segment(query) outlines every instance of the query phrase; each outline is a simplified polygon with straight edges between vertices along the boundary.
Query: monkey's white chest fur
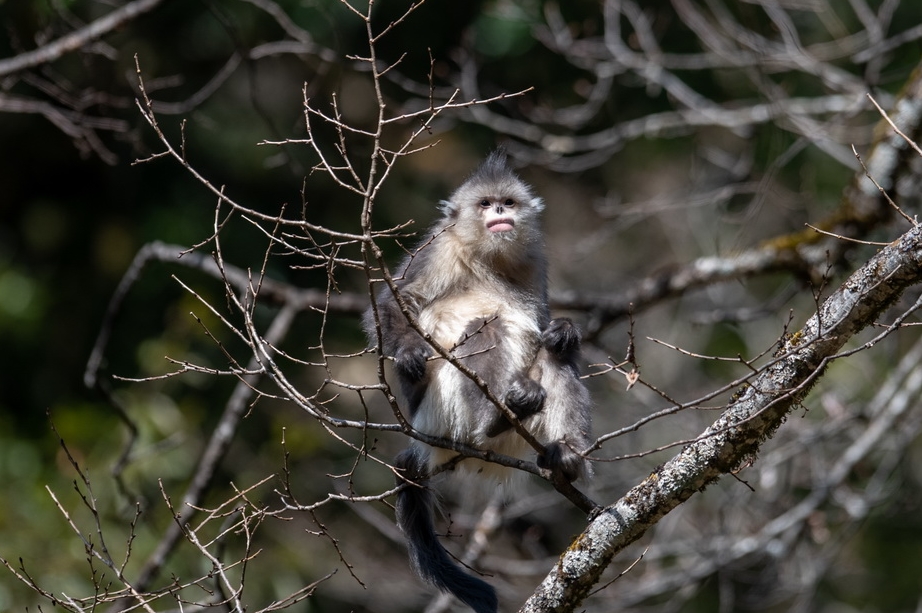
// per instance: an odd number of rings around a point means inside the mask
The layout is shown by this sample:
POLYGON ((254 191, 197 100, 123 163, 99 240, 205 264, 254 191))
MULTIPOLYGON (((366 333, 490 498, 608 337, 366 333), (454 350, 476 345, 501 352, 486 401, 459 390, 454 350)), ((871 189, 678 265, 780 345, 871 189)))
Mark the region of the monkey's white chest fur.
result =
MULTIPOLYGON (((465 332, 473 320, 483 320, 483 327, 498 326, 502 329, 502 353, 498 347, 488 347, 477 352, 496 353, 497 368, 526 371, 535 359, 540 337, 536 314, 526 305, 508 303, 508 292, 478 290, 452 294, 450 298, 434 301, 421 310, 418 320, 422 328, 431 334, 434 339, 464 362, 464 356, 472 352, 464 343, 465 332)), ((469 394, 463 394, 458 391, 471 388, 464 385, 468 378, 451 364, 438 358, 429 364, 429 383, 413 421, 414 428, 429 435, 450 439, 511 456, 524 457, 531 449, 513 429, 491 438, 487 437, 484 431, 488 423, 498 409, 489 406, 490 415, 484 415, 483 405, 475 403, 469 394)), ((433 466, 441 463, 456 455, 453 451, 435 448, 430 455, 433 466)), ((468 460, 463 464, 472 469, 481 470, 485 464, 468 460)), ((507 389, 490 389, 497 398, 502 399, 507 389)))

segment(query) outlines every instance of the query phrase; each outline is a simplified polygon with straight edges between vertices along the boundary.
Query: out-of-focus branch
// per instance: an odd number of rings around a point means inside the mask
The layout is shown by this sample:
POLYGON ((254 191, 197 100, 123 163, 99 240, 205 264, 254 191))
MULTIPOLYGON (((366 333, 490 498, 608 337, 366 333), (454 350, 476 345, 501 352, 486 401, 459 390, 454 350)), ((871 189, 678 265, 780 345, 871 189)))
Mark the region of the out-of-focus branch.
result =
MULTIPOLYGON (((853 2, 850 7, 861 14, 857 24, 849 30, 836 20, 819 15, 830 10, 811 7, 829 39, 806 43, 817 37, 775 2, 755 0, 749 3, 765 20, 747 20, 719 4, 698 5, 684 0, 673 0, 673 10, 649 7, 629 0, 605 0, 600 19, 585 29, 577 22, 567 22, 556 3, 545 3, 543 21, 536 18, 532 34, 546 49, 572 66, 572 87, 579 100, 562 107, 550 92, 567 90, 560 83, 532 103, 512 109, 469 108, 462 120, 482 125, 508 137, 507 149, 523 163, 539 164, 561 172, 577 172, 602 165, 630 141, 688 133, 704 127, 719 127, 741 136, 749 135, 754 127, 768 122, 808 140, 846 165, 855 166, 848 154, 848 145, 862 141, 864 132, 849 124, 849 119, 870 109, 862 95, 877 84, 885 52, 922 38, 918 26, 890 34, 901 25, 891 22, 896 3, 876 13, 853 2), (668 98, 669 110, 658 110, 624 119, 610 110, 620 86, 646 89, 649 95, 668 98), (718 97, 695 76, 723 70, 726 78, 751 89, 752 93, 739 95, 735 86, 728 101, 718 97), (677 50, 667 33, 682 27, 696 40, 691 50, 677 50), (802 81, 820 84, 825 91, 790 91, 791 82, 802 81), (854 69, 867 63, 863 79, 854 69), (762 21, 774 27, 760 29, 762 21)), ((457 72, 452 78, 467 99, 494 85, 483 82, 483 60, 464 49, 457 54, 457 72)), ((398 75, 393 80, 408 93, 421 97, 427 88, 398 75)), ((886 92, 874 91, 890 107, 886 92)))
MULTIPOLYGON (((95 387, 115 321, 125 298, 148 264, 155 261, 181 265, 207 273, 217 279, 222 279, 222 270, 211 256, 179 246, 156 241, 146 245, 139 250, 112 297, 85 370, 84 383, 89 388, 95 387)), ((367 307, 367 298, 354 293, 328 295, 322 291, 310 288, 300 288, 284 282, 264 277, 260 285, 260 298, 267 304, 284 305, 297 311, 313 308, 329 308, 335 312, 359 314, 367 307)), ((223 277, 229 285, 243 294, 251 288, 252 278, 244 269, 228 264, 223 265, 223 277)))
POLYGON ((0 93, 0 112, 32 114, 41 115, 73 140, 78 149, 85 153, 93 152, 110 165, 116 163, 117 158, 103 143, 95 130, 105 130, 124 133, 128 128, 128 123, 119 119, 88 116, 80 112, 53 104, 47 101, 9 95, 0 93))
MULTIPOLYGON (((557 308, 589 312, 593 315, 592 332, 596 332, 608 324, 649 307, 663 300, 711 284, 783 270, 791 272, 814 281, 819 279, 829 264, 838 264, 855 243, 824 235, 812 229, 768 239, 759 246, 734 255, 701 257, 687 264, 663 270, 644 278, 615 295, 590 295, 578 292, 557 292, 552 300, 557 308)), ((846 189, 839 208, 814 226, 831 234, 860 238, 893 216, 893 208, 868 175, 872 177, 899 202, 901 195, 896 187, 901 179, 910 172, 908 161, 915 153, 907 140, 892 131, 886 117, 877 124, 878 137, 866 159, 867 174, 863 168, 856 175, 850 187, 846 189)), ((922 64, 915 70, 895 102, 890 119, 911 141, 919 141, 922 136, 922 64)))
POLYGON ((22 53, 11 58, 0 60, 0 76, 4 76, 54 61, 66 54, 75 51, 137 17, 156 8, 164 0, 134 0, 83 27, 32 51, 22 53))
MULTIPOLYGON (((109 164, 116 164, 118 159, 96 132, 102 130, 124 133, 129 131, 129 122, 116 117, 106 117, 103 110, 96 111, 97 117, 84 112, 87 106, 97 103, 112 110, 131 106, 130 98, 107 91, 94 91, 92 86, 82 89, 78 96, 71 93, 74 85, 55 76, 40 78, 31 73, 29 69, 44 70, 53 76, 53 71, 47 71, 48 66, 69 54, 92 51, 92 44, 160 6, 164 0, 135 0, 96 20, 36 49, 0 60, 0 77, 15 75, 2 85, 4 90, 20 82, 33 86, 50 99, 0 93, 0 113, 25 113, 40 114, 71 138, 82 153, 93 153, 109 164)), ((323 74, 336 58, 331 50, 316 44, 308 31, 299 27, 288 17, 277 3, 270 0, 248 0, 251 4, 270 15, 292 40, 270 41, 251 48, 239 48, 207 82, 184 100, 172 102, 155 101, 153 105, 158 112, 170 114, 188 113, 200 106, 234 74, 244 60, 250 61, 285 54, 319 58, 316 75, 323 74)), ((254 97, 254 105, 259 108, 258 100, 254 97)))

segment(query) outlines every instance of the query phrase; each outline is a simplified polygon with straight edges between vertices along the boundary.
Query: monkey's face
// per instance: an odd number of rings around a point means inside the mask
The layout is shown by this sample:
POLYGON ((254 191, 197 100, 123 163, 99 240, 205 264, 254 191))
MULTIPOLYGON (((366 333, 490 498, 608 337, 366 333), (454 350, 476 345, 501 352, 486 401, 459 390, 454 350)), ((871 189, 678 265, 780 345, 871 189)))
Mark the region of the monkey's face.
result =
POLYGON ((451 234, 474 253, 491 258, 498 257, 518 259, 526 256, 532 246, 542 242, 540 215, 543 208, 543 201, 534 195, 530 187, 516 176, 505 164, 505 158, 494 154, 477 170, 471 178, 459 187, 448 201, 443 201, 444 223, 451 224, 451 234))
POLYGON ((470 199, 460 206, 452 233, 466 248, 471 256, 491 266, 498 266, 502 262, 521 262, 530 258, 534 248, 543 244, 540 219, 541 202, 538 198, 521 199, 508 195, 498 196, 483 195, 470 199))
POLYGON ((526 247, 531 243, 540 239, 540 201, 528 194, 510 194, 499 196, 479 196, 463 208, 462 216, 467 216, 468 220, 459 220, 465 227, 468 240, 478 242, 480 248, 489 251, 496 249, 507 249, 516 244, 526 247))
POLYGON ((515 231, 515 210, 516 202, 511 198, 507 198, 503 200, 492 201, 485 198, 480 201, 479 206, 480 207, 484 226, 489 233, 506 233, 515 231))

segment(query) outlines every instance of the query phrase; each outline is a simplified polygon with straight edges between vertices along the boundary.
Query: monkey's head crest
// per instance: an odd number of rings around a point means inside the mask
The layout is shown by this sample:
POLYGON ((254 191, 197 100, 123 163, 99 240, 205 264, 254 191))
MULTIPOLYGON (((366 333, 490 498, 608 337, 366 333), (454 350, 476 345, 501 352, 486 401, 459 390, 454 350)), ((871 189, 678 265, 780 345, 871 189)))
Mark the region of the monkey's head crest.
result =
POLYGON ((499 147, 489 154, 488 156, 472 174, 468 181, 487 184, 494 184, 511 179, 521 181, 508 164, 508 155, 504 147, 499 147))

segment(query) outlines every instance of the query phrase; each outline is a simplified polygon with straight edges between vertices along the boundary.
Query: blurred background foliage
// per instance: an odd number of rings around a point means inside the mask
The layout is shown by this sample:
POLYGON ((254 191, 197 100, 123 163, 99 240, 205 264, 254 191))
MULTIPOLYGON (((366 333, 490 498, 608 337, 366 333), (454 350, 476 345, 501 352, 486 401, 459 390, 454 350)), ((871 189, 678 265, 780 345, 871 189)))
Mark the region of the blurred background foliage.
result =
MULTIPOLYGON (((114 289, 140 247, 153 240, 190 246, 211 235, 216 199, 174 161, 133 162, 161 149, 135 106, 137 58, 149 92, 159 103, 182 103, 209 82, 231 56, 282 36, 279 24, 248 2, 170 1, 116 30, 88 53, 70 54, 23 80, 8 76, 5 92, 12 95, 66 82, 75 108, 119 124, 118 130, 100 130, 103 153, 88 148, 36 113, 0 113, 0 484, 0 557, 24 563, 38 584, 58 594, 85 594, 91 586, 83 542, 73 534, 49 494, 50 489, 87 534, 93 523, 73 487, 75 471, 57 436, 91 479, 111 551, 124 551, 134 510, 142 511, 126 574, 133 575, 171 520, 160 491, 178 498, 234 384, 231 379, 198 374, 144 383, 114 382, 114 394, 137 427, 137 441, 124 471, 112 474, 131 432, 107 401, 83 387, 83 370, 114 289)), ((623 283, 701 255, 742 249, 832 212, 855 171, 770 122, 734 133, 716 128, 632 140, 606 162, 576 173, 550 173, 536 166, 522 170, 550 203, 547 222, 555 288, 617 293, 623 283), (702 201, 653 218, 640 203, 737 178, 707 160, 718 148, 724 156, 752 156, 745 176, 761 185, 716 204, 702 201)), ((278 0, 277 5, 336 60, 286 54, 246 60, 209 98, 177 114, 160 113, 161 124, 176 143, 184 120, 185 153, 198 171, 247 206, 274 215, 283 203, 306 209, 313 223, 355 231, 361 203, 309 169, 315 161, 307 147, 257 144, 304 136, 303 93, 322 101, 336 91, 346 120, 370 126, 376 111, 369 79, 344 57, 368 54, 363 22, 336 0, 278 0)), ((545 1, 429 1, 383 40, 377 51, 388 62, 403 57, 399 72, 425 85, 431 58, 436 81, 454 74, 460 48, 477 57, 483 97, 534 87, 534 92, 495 104, 498 113, 511 117, 549 112, 584 100, 590 79, 536 40, 533 28, 544 19, 545 1)), ((393 528, 388 509, 380 505, 360 511, 342 507, 320 513, 331 539, 306 536, 318 527, 302 516, 265 526, 261 564, 253 564, 248 586, 256 602, 268 602, 339 569, 338 575, 297 611, 412 611, 423 591, 409 574, 393 528), (352 580, 340 557, 356 565, 364 587, 352 580)), ((170 277, 175 274, 213 305, 225 302, 220 282, 181 267, 155 263, 131 290, 107 350, 107 373, 143 378, 175 369, 163 356, 222 366, 222 352, 202 333, 205 327, 233 352, 241 349, 215 318, 170 277)), ((814 610, 912 611, 921 600, 914 560, 922 556, 920 446, 916 442, 892 483, 906 484, 858 532, 843 537, 841 568, 818 586, 814 610)), ((208 503, 226 501, 232 483, 242 489, 278 472, 287 452, 296 487, 306 500, 321 499, 329 485, 298 479, 298 475, 346 473, 356 458, 289 405, 264 401, 245 420, 208 503)), ((809 290, 783 304, 768 320, 695 325, 693 316, 721 304, 755 308, 801 283, 780 273, 732 287, 722 286, 657 306, 637 320, 638 339, 650 335, 711 355, 752 355, 772 345, 792 308, 801 323, 813 306, 809 290)), ((499 139, 489 127, 454 119, 435 131, 442 144, 399 165, 376 206, 381 229, 414 218, 422 228, 433 218, 435 206, 499 139)), ((87 0, 0 1, 0 57, 11 57, 111 11, 113 3, 87 0)), ((566 509, 550 512, 547 494, 539 487, 526 498, 533 507, 511 516, 501 538, 540 559, 552 559, 583 524, 577 512, 566 509)), ((716 575, 676 601, 674 611, 787 610, 784 598, 755 598, 768 561, 754 559, 750 569, 716 575), (727 600, 727 589, 747 596, 727 600)), ((679 358, 662 346, 644 346, 645 374, 691 398, 740 373, 739 365, 679 358)), ((814 396, 830 404, 866 400, 913 337, 909 333, 864 360, 837 367, 814 396)), ((670 95, 627 73, 584 132, 674 108, 670 95)), ((601 432, 632 421, 618 411, 643 413, 659 400, 641 389, 626 395, 622 380, 593 381, 601 432)), ((759 90, 727 69, 689 73, 689 85, 720 104, 760 98, 759 90)), ((264 237, 239 220, 221 233, 227 260, 244 267, 260 267, 266 246, 264 237)), ((697 37, 677 19, 669 2, 643 2, 672 53, 697 51, 697 37)), ((891 53, 870 86, 895 95, 922 55, 918 39, 891 53)), ((608 502, 669 455, 668 451, 631 465, 605 466, 601 500, 608 502)), ((617 452, 635 451, 695 434, 713 415, 702 415, 670 429, 648 429, 617 452)), ((558 7, 573 32, 587 37, 602 31, 598 1, 578 0, 558 7)), ((328 348, 350 353, 365 345, 355 314, 332 316, 326 335, 328 348)), ((0 610, 35 610, 38 596, 7 573, 0 581, 0 610)), ((602 333, 589 361, 624 355, 627 323, 602 333)), ((166 574, 186 577, 209 572, 187 544, 172 557, 166 574)), ((304 287, 326 287, 324 273, 295 270, 275 259, 269 273, 304 287)), ((795 13, 804 45, 829 41, 829 28, 807 10, 795 13)), ((807 75, 791 73, 777 85, 793 96, 819 95, 825 86, 807 75)), ((777 37, 755 3, 729 3, 738 21, 777 37)), ((369 465, 353 475, 358 492, 387 487, 388 471, 369 465)), ((892 4, 899 29, 922 26, 922 5, 911 1, 892 4)), ((306 316, 286 339, 285 347, 302 347, 316 336, 319 319, 306 316)), ((378 30, 404 12, 406 2, 380 2, 373 25, 378 30)), ((859 16, 843 6, 833 15, 843 36, 856 29, 859 16)), ((871 118, 855 115, 856 143, 867 146, 871 118)), ((413 97, 395 83, 385 83, 386 94, 398 107, 413 97)), ((257 489, 254 497, 274 505, 277 479, 257 489)), ((861 78, 860 68, 844 57, 829 62, 861 78)), ((346 274, 344 290, 363 291, 361 277, 346 274)), ((806 420, 827 416, 813 399, 806 420)), ((399 437, 383 437, 380 446, 400 448, 399 437)), ((872 247, 853 256, 859 263, 872 247)))

